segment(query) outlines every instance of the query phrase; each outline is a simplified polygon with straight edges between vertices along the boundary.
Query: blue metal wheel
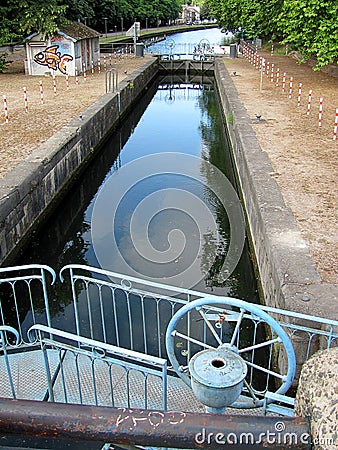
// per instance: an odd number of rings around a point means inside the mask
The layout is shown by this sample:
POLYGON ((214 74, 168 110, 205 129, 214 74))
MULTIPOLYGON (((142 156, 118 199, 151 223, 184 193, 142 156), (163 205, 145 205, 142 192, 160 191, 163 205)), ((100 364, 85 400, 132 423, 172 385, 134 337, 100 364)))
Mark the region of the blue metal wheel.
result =
POLYGON ((296 356, 290 338, 282 327, 277 321, 258 306, 238 299, 228 297, 218 298, 213 297, 198 299, 186 304, 175 313, 169 323, 166 334, 166 348, 172 367, 180 378, 191 388, 191 376, 189 372, 189 361, 197 353, 206 349, 226 349, 232 351, 241 357, 247 366, 247 374, 240 397, 230 406, 237 408, 251 408, 263 406, 265 392, 269 391, 284 394, 288 391, 294 378, 296 369, 296 356))

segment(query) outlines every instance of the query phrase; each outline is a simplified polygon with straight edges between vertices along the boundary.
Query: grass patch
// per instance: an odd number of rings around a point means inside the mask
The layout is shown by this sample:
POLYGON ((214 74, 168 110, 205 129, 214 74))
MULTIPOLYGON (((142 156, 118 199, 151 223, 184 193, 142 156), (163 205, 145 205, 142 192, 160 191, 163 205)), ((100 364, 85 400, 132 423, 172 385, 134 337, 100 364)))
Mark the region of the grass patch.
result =
POLYGON ((233 115, 231 111, 228 115, 228 123, 231 125, 233 125, 233 115))

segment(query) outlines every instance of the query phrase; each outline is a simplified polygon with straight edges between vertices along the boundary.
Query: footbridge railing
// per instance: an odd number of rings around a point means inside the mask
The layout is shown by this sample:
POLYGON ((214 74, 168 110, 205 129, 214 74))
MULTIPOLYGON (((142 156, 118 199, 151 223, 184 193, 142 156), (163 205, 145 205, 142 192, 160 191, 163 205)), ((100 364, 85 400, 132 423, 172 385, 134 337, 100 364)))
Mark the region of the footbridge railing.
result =
MULTIPOLYGON (((267 392, 286 393, 298 368, 317 350, 338 346, 338 321, 248 303, 241 300, 215 296, 140 279, 96 268, 76 264, 62 267, 57 282, 54 271, 47 266, 35 265, 0 269, 0 315, 2 355, 0 359, 2 374, 8 380, 6 397, 13 397, 13 378, 19 379, 22 387, 27 383, 18 368, 23 366, 23 356, 18 351, 31 349, 27 356, 27 381, 39 363, 44 369, 43 388, 34 396, 42 400, 55 398, 53 382, 58 379, 62 401, 67 401, 69 389, 66 373, 72 372, 76 390, 91 384, 90 395, 95 399, 97 373, 105 369, 105 378, 112 379, 113 367, 121 371, 120 357, 128 370, 122 373, 126 381, 121 384, 128 386, 128 380, 142 387, 143 392, 151 390, 148 381, 154 373, 146 372, 142 365, 147 359, 151 369, 164 373, 160 377, 164 383, 165 364, 171 363, 168 368, 170 375, 182 377, 183 383, 177 385, 180 392, 184 392, 182 385, 190 389, 190 379, 185 376, 196 352, 208 349, 229 348, 239 354, 247 367, 242 396, 236 407, 243 408, 262 406, 267 392), (83 382, 81 368, 87 366, 86 378, 83 382), (135 376, 134 370, 141 372, 140 379, 135 376), (66 363, 73 368, 67 372, 66 363), (131 354, 134 360, 126 362, 131 354)), ((125 398, 128 406, 131 389, 129 385, 125 398)), ((80 403, 85 394, 78 392, 77 399, 80 403)), ((113 380, 105 391, 111 391, 114 386, 113 380)), ((145 398, 139 392, 136 397, 145 398)))
POLYGON ((90 407, 83 405, 70 405, 43 403, 24 400, 16 401, 0 399, 0 434, 32 436, 52 439, 61 442, 71 442, 84 441, 101 444, 102 450, 112 448, 108 443, 119 445, 119 448, 134 449, 162 449, 170 448, 197 449, 219 449, 228 445, 235 449, 246 448, 284 450, 308 450, 312 449, 309 423, 303 418, 283 418, 282 423, 280 417, 267 417, 239 416, 236 421, 223 415, 194 414, 179 411, 175 412, 167 412, 159 410, 144 410, 125 408, 107 408, 98 406, 90 407))

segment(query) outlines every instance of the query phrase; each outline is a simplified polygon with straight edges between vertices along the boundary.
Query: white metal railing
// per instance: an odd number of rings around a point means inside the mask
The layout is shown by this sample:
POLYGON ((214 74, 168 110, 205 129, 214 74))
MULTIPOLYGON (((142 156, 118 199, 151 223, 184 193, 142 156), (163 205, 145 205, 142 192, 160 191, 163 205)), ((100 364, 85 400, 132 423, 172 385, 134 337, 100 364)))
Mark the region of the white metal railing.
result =
MULTIPOLYGON (((98 348, 104 349, 106 345, 121 349, 122 353, 134 352, 138 355, 146 355, 166 361, 167 357, 165 336, 169 321, 180 308, 193 300, 205 298, 205 293, 165 285, 82 265, 66 265, 60 272, 62 300, 53 294, 53 309, 47 292, 50 287, 46 280, 51 273, 51 284, 55 279, 54 271, 46 266, 28 266, 0 269, 0 307, 2 325, 18 329, 19 340, 11 340, 7 332, 2 338, 2 345, 10 349, 16 345, 33 344, 26 334, 31 325, 36 327, 42 325, 59 329, 57 336, 63 339, 70 333, 75 344, 72 349, 57 347, 60 361, 65 351, 75 371, 86 360, 96 370, 103 360, 97 356, 92 361, 92 353, 82 353, 83 345, 78 345, 80 341, 92 340, 98 348), (54 306, 60 304, 62 311, 58 312, 54 306)), ((277 320, 292 341, 298 358, 298 367, 317 350, 334 346, 338 344, 338 321, 262 306, 258 306, 277 320)), ((246 356, 250 361, 252 369, 248 372, 249 383, 261 398, 269 389, 270 375, 273 369, 276 343, 271 338, 271 345, 262 351, 266 330, 266 323, 254 315, 247 314, 238 329, 236 344, 238 348, 254 348, 246 356), (267 376, 261 374, 257 375, 255 367, 257 358, 266 357, 267 376)), ((223 307, 209 306, 204 309, 204 316, 214 329, 212 334, 198 313, 191 311, 182 321, 182 328, 179 332, 200 342, 209 344, 217 333, 221 340, 232 334, 239 316, 236 308, 228 306, 223 307)), ((183 367, 187 365, 191 356, 196 350, 191 339, 186 346, 178 339, 177 344, 178 357, 183 367)), ((53 334, 47 336, 47 328, 44 328, 43 342, 52 348, 53 334)), ((69 389, 66 382, 62 389, 64 402, 69 389)), ((278 353, 279 362, 283 363, 283 353, 278 353)), ((220 297, 208 295, 208 299, 220 299, 220 297)), ((108 379, 110 369, 105 366, 108 379)), ((80 374, 77 382, 81 384, 80 374)), ((139 360, 134 365, 139 366, 139 360)))
POLYGON ((179 56, 184 57, 191 56, 197 58, 201 56, 214 56, 214 49, 220 47, 216 44, 210 44, 204 45, 199 42, 197 43, 173 43, 165 41, 162 41, 157 43, 146 49, 148 53, 165 55, 170 56, 176 55, 177 58, 179 56))
POLYGON ((116 68, 111 68, 106 71, 105 79, 106 87, 106 93, 112 92, 116 92, 114 91, 117 90, 118 84, 118 72, 116 68))
MULTIPOLYGON (((68 280, 62 294, 67 299, 54 298, 52 308, 48 293, 56 277, 53 269, 43 265, 30 265, 0 268, 0 325, 11 326, 19 331, 20 343, 31 344, 26 334, 29 327, 37 323, 57 327, 69 332, 93 339, 161 357, 165 355, 163 338, 168 322, 175 312, 188 301, 204 297, 205 293, 173 287, 87 266, 74 264, 63 267, 60 272, 61 281, 68 280), (67 301, 67 311, 58 315, 57 306, 64 308, 67 301), (66 313, 68 317, 65 322, 63 318, 66 313), (64 322, 62 328, 59 322, 64 322)), ((328 348, 338 343, 338 321, 264 306, 259 307, 273 316, 287 331, 294 340, 305 342, 304 352, 306 360, 318 348, 328 348)), ((209 294, 207 298, 218 298, 209 294)))
POLYGON ((161 357, 166 357, 164 337, 167 325, 175 312, 188 301, 205 295, 196 292, 164 285, 95 268, 79 265, 68 265, 61 269, 60 277, 63 282, 68 272, 73 297, 71 314, 73 319, 72 327, 77 334, 145 353, 161 357))
POLYGON ((7 347, 9 342, 11 342, 13 346, 18 346, 20 339, 19 333, 13 327, 1 325, 0 328, 0 352, 0 356, 3 360, 3 364, 4 368, 1 372, 2 396, 16 398, 16 394, 10 365, 7 347))
MULTIPOLYGON (((89 405, 152 409, 167 409, 167 360, 121 348, 42 325, 33 325, 28 332, 28 337, 34 344, 39 344, 39 349, 32 350, 19 354, 12 351, 7 353, 4 334, 12 333, 19 339, 17 332, 9 327, 0 327, 0 348, 4 354, 0 358, 4 358, 5 366, 2 370, 6 375, 6 379, 2 378, 2 385, 0 389, 0 396, 6 396, 12 398, 28 398, 35 399, 34 394, 37 390, 35 384, 39 384, 38 392, 44 392, 42 400, 89 405), (18 389, 19 377, 24 378, 33 370, 35 374, 26 389, 18 389), (32 355, 42 351, 39 363, 32 368, 29 363, 32 355), (21 363, 19 359, 21 354, 21 363)), ((35 363, 39 360, 34 358, 35 363)))
POLYGON ((48 279, 52 285, 56 279, 56 275, 53 269, 45 265, 33 264, 28 265, 0 268, 0 325, 10 325, 18 331, 20 338, 20 343, 33 344, 27 340, 27 331, 30 325, 37 323, 51 325, 50 302, 48 296, 48 279))
MULTIPOLYGON (((69 271, 69 281, 72 289, 73 301, 73 312, 74 328, 78 334, 85 335, 107 342, 113 342, 119 345, 164 357, 163 337, 166 331, 167 325, 174 313, 187 302, 196 299, 206 297, 205 293, 184 289, 143 280, 91 267, 80 265, 68 265, 60 270, 61 281, 69 271)), ((259 307, 273 316, 288 333, 291 338, 298 341, 299 346, 301 341, 306 361, 312 353, 320 348, 327 348, 338 344, 338 322, 327 318, 318 317, 275 308, 261 306, 259 307)), ((220 298, 209 294, 207 298, 220 298)))

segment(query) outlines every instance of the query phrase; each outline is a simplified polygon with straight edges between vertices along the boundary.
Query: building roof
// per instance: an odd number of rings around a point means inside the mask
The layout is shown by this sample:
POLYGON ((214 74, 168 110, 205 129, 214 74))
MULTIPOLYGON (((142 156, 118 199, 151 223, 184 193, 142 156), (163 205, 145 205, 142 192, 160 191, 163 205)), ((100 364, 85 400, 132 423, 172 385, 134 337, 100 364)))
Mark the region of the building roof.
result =
POLYGON ((69 23, 61 26, 58 30, 59 34, 64 34, 76 40, 80 40, 88 38, 99 37, 100 33, 92 29, 84 24, 80 22, 69 22, 69 23))
MULTIPOLYGON (((101 34, 80 22, 70 22, 60 26, 56 34, 61 35, 75 42, 83 39, 94 38, 98 38, 101 34)), ((39 36, 39 33, 35 32, 26 38, 26 41, 29 41, 36 36, 39 36)))

